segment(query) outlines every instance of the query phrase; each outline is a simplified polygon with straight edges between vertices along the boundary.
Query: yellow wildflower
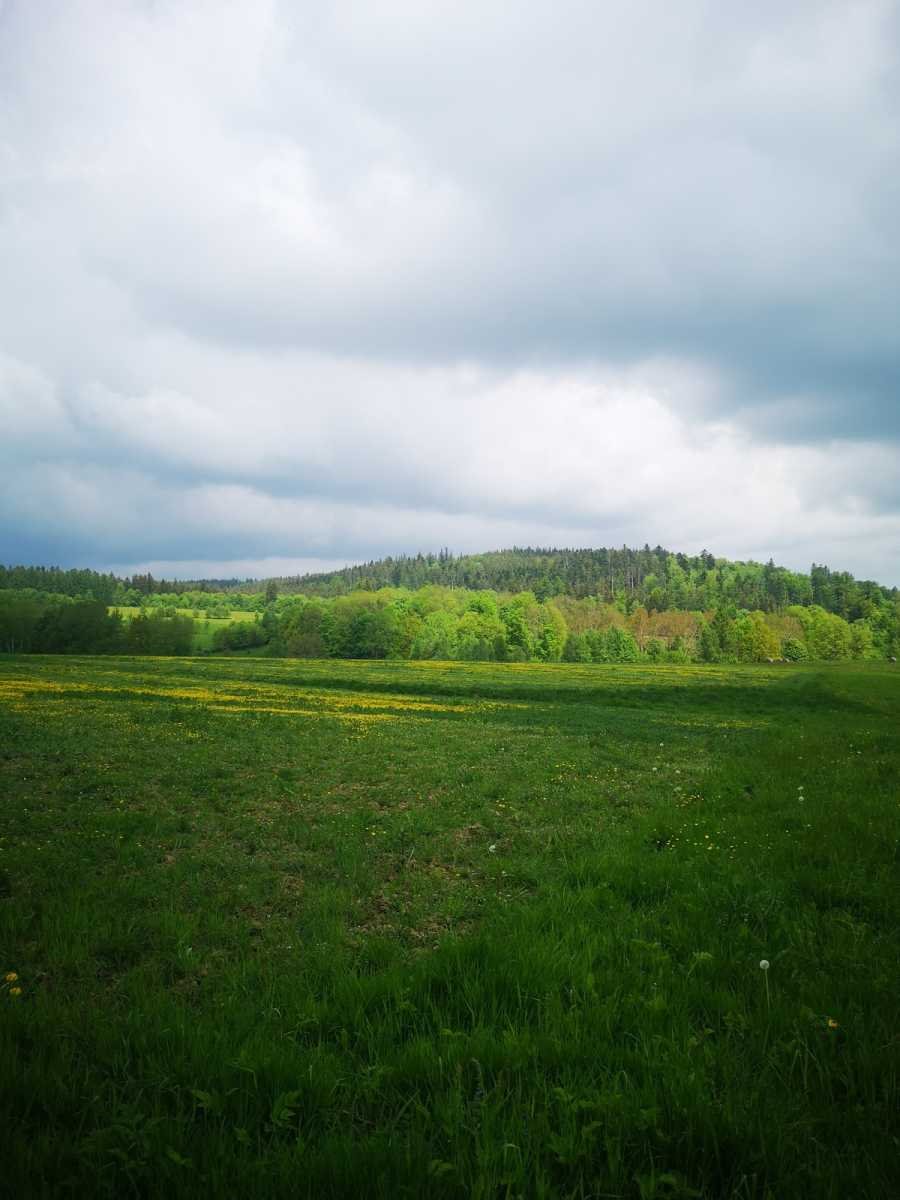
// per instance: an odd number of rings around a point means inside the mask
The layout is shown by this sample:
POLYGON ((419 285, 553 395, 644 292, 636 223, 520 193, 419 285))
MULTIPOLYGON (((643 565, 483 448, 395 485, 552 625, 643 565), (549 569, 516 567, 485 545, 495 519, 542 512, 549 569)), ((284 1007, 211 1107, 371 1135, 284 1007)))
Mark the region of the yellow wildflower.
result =
POLYGON ((18 978, 17 972, 8 972, 5 976, 5 982, 11 983, 15 982, 18 978))
POLYGON ((829 1017, 827 1020, 827 1024, 828 1028, 833 1029, 839 1028, 839 1023, 833 1018, 829 1017))
POLYGON ((9 994, 12 996, 20 996, 22 993, 22 989, 19 987, 11 987, 9 994))

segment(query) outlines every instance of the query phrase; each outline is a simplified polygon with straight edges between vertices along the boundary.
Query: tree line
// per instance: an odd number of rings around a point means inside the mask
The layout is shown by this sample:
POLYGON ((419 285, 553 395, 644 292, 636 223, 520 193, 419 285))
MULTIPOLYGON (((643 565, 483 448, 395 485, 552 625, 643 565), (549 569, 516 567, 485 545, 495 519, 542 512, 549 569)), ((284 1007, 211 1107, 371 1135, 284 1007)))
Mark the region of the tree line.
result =
POLYGON ((0 591, 0 653, 47 653, 186 655, 191 653, 194 645, 194 621, 189 617, 165 611, 141 610, 130 619, 125 619, 101 600, 72 598, 65 595, 39 592, 34 589, 0 591))
MULTIPOLYGON (((561 596, 541 601, 534 592, 503 593, 429 585, 420 589, 386 588, 334 597, 282 596, 269 608, 269 653, 301 657, 444 659, 499 661, 627 662, 631 661, 704 662, 829 661, 896 657, 900 648, 900 600, 884 604, 868 616, 849 621, 816 605, 789 605, 778 612, 740 609, 730 602, 708 611, 656 610, 590 597, 561 596)), ((220 631, 220 648, 227 649, 238 627, 220 631)))
POLYGON ((850 622, 870 618, 877 609, 897 599, 898 590, 814 563, 808 575, 768 563, 728 561, 704 551, 695 557, 645 545, 642 549, 514 549, 475 555, 431 554, 388 558, 331 572, 264 581, 212 580, 200 581, 159 581, 148 573, 124 578, 83 569, 67 570, 52 567, 0 566, 0 591, 28 589, 80 599, 96 599, 115 606, 154 605, 194 609, 206 616, 227 615, 233 608, 260 612, 267 602, 266 591, 328 598, 391 587, 414 591, 429 585, 504 593, 532 592, 540 603, 559 596, 591 597, 632 610, 641 606, 652 612, 673 610, 710 612, 729 605, 748 611, 779 612, 791 606, 818 606, 850 622))
POLYGON ((704 553, 692 557, 646 546, 641 550, 514 550, 458 557, 447 552, 384 560, 321 575, 242 585, 226 580, 167 584, 147 574, 124 578, 88 570, 45 567, 0 567, 0 649, 7 652, 54 652, 183 654, 211 639, 198 639, 192 618, 224 622, 212 638, 213 651, 353 658, 449 658, 506 661, 746 661, 896 657, 900 646, 900 592, 815 564, 808 575, 767 564, 732 562, 704 553))
MULTIPOLYGON (((895 658, 900 652, 900 599, 886 600, 864 617, 848 620, 817 605, 788 605, 776 612, 741 609, 729 601, 712 610, 652 609, 618 600, 564 595, 541 601, 533 591, 506 593, 428 585, 419 589, 391 588, 358 591, 335 597, 278 594, 276 590, 246 596, 246 616, 233 620, 234 603, 203 652, 258 654, 306 658, 475 660, 505 662, 702 662, 828 661, 895 658)), ((0 592, 0 650, 11 653, 109 653, 179 655, 197 652, 197 628, 191 614, 174 606, 175 594, 158 594, 124 616, 101 601, 22 589, 0 592)))
POLYGON ((882 602, 897 598, 898 589, 884 587, 873 581, 858 581, 848 572, 835 571, 814 563, 809 573, 794 572, 773 563, 737 562, 715 557, 707 551, 693 557, 646 545, 641 549, 514 549, 477 555, 455 556, 446 551, 436 555, 400 556, 330 572, 277 580, 279 590, 310 595, 335 596, 359 590, 377 590, 383 587, 403 587, 414 590, 430 584, 505 592, 531 591, 541 601, 557 596, 596 597, 606 602, 645 607, 652 612, 673 609, 707 612, 727 603, 751 611, 775 612, 792 605, 817 605, 850 621, 868 616, 882 602))

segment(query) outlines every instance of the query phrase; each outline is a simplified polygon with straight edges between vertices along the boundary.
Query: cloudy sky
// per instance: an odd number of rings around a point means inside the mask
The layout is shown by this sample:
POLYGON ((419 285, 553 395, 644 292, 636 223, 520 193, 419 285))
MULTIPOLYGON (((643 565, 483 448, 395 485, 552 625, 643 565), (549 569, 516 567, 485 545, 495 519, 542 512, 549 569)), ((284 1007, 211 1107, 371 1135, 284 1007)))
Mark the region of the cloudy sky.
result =
POLYGON ((232 0, 0 0, 0 561, 58 563, 191 576, 282 573, 418 550, 660 543, 676 550, 768 559, 805 570, 813 560, 900 585, 900 3, 889 0, 759 0, 751 5, 709 0, 360 0, 335 4, 232 0))

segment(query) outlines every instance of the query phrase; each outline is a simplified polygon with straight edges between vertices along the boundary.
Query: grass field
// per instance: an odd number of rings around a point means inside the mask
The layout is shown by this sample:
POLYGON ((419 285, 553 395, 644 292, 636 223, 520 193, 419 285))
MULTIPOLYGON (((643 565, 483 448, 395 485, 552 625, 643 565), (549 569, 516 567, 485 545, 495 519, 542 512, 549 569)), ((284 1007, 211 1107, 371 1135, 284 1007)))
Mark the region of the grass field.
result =
POLYGON ((3 1185, 10 1196, 221 1197, 586 1197, 881 1200, 900 1193, 898 1103, 900 672, 886 663, 825 668, 478 665, 255 660, 0 657, 0 959, 0 1013, 0 1143, 3 1185))
MULTIPOLYGON (((258 613, 233 609, 229 617, 209 618, 204 615, 195 616, 196 610, 185 608, 174 610, 176 615, 192 618, 194 622, 193 651, 198 652, 212 650, 214 634, 219 630, 235 622, 254 622, 260 617, 258 613)), ((143 611, 138 606, 111 606, 109 611, 120 615, 124 620, 128 621, 143 611)), ((153 612, 158 610, 148 609, 153 612)))

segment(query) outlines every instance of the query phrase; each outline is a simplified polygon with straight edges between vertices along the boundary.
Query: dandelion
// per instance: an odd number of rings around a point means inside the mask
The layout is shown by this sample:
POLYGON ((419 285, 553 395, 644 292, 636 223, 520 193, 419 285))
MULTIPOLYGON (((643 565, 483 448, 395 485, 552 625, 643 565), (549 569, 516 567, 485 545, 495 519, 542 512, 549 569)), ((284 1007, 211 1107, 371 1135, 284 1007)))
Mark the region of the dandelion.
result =
POLYGON ((12 996, 20 996, 22 993, 22 989, 19 987, 11 987, 8 993, 12 996))
POLYGON ((769 961, 766 959, 762 959, 759 964, 760 968, 763 972, 765 982, 766 990, 767 1008, 770 1008, 770 995, 768 979, 768 972, 770 965, 769 961))
POLYGON ((4 976, 6 983, 14 983, 18 978, 17 972, 9 972, 4 976))

